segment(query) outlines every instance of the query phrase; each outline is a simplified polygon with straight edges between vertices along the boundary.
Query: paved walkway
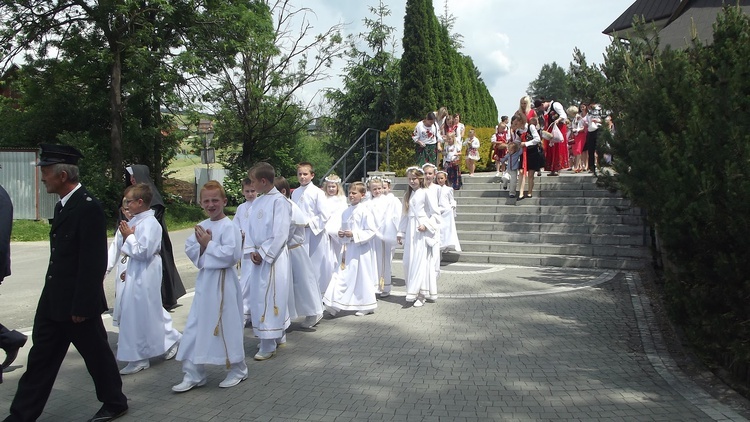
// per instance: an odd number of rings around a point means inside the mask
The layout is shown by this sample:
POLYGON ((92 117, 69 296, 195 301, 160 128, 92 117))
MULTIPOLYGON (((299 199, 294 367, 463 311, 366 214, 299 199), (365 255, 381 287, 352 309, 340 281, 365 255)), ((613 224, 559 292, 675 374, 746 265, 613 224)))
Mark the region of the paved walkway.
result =
MULTIPOLYGON (((288 346, 267 362, 251 361, 258 342, 247 329, 245 343, 251 378, 232 389, 218 389, 224 368, 210 368, 208 385, 183 394, 173 394, 169 388, 182 378, 180 362, 153 360, 151 369, 123 378, 125 392, 130 401, 130 411, 122 421, 348 421, 383 420, 408 421, 650 420, 691 421, 743 420, 744 409, 731 409, 712 398, 681 373, 667 353, 653 323, 637 274, 613 271, 458 264, 446 265, 440 280, 441 299, 420 309, 405 306, 403 280, 396 278, 394 295, 380 302, 375 314, 359 318, 349 313, 332 319, 328 316, 313 330, 304 330, 294 323, 288 335, 288 346)), ((85 420, 98 409, 93 386, 76 351, 69 352, 41 421, 85 420)), ((0 387, 0 416, 6 411, 26 361, 22 354, 0 387)), ((173 314, 178 330, 184 326, 191 300, 190 294, 173 314)), ((117 332, 106 319, 114 348, 117 332)), ((401 263, 395 264, 397 278, 401 276, 401 263)))

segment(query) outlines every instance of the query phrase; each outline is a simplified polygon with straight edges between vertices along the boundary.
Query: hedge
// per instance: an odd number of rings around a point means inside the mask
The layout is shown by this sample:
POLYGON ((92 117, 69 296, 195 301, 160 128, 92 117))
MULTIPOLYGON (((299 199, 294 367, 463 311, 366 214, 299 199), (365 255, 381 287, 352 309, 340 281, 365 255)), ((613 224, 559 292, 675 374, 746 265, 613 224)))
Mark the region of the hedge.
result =
MULTIPOLYGON (((408 121, 402 123, 398 123, 390 126, 387 131, 381 133, 381 140, 390 140, 390 171, 394 171, 397 176, 404 176, 406 168, 416 165, 415 154, 415 145, 411 137, 417 123, 408 121)), ((489 128, 485 127, 479 128, 467 125, 466 130, 467 135, 470 129, 474 129, 480 142, 480 161, 478 162, 476 171, 495 171, 494 163, 488 160, 491 146, 491 138, 495 131, 495 127, 489 128)), ((462 150, 461 167, 462 174, 468 172, 465 162, 466 146, 462 150)), ((386 142, 381 142, 381 153, 386 154, 386 142)), ((386 172, 387 166, 385 160, 381 163, 380 170, 386 172)))

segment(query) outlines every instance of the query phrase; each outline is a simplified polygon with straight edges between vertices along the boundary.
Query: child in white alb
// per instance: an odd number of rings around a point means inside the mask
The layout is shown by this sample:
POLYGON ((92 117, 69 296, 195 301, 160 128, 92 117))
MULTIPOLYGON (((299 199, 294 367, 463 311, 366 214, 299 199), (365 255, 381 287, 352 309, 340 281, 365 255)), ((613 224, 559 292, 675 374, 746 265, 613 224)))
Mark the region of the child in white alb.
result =
POLYGON ((206 364, 219 365, 229 369, 227 376, 218 386, 224 388, 233 387, 248 378, 248 369, 245 362, 244 341, 244 324, 242 298, 236 266, 242 255, 242 239, 240 231, 224 213, 227 200, 223 187, 216 181, 211 180, 202 187, 199 196, 200 205, 209 217, 194 227, 194 232, 186 241, 185 251, 187 256, 199 270, 195 286, 195 294, 176 359, 183 362, 183 381, 171 388, 176 392, 184 392, 203 385, 207 382, 206 364))
POLYGON ((353 182, 349 188, 349 200, 350 206, 340 215, 341 226, 337 232, 337 236, 342 246, 342 257, 323 297, 323 302, 330 314, 334 316, 341 310, 357 311, 355 315, 360 316, 373 313, 377 306, 376 289, 378 274, 375 254, 372 241, 377 231, 375 219, 367 206, 360 204, 366 193, 365 185, 361 182, 353 182))
POLYGON ((241 262, 240 275, 240 286, 242 291, 244 319, 246 325, 250 320, 250 279, 249 281, 250 269, 252 264, 249 258, 249 244, 246 234, 249 232, 251 207, 253 202, 257 197, 257 193, 252 186, 249 178, 244 178, 242 182, 242 191, 245 201, 237 207, 234 218, 232 221, 241 232, 243 240, 243 257, 241 262))
POLYGON ((132 216, 129 221, 121 221, 109 252, 108 272, 117 265, 116 278, 116 298, 113 313, 113 323, 120 328, 116 358, 129 364, 121 370, 119 374, 126 375, 134 374, 150 367, 150 358, 164 355, 167 360, 175 356, 182 335, 173 328, 170 314, 163 308, 161 298, 162 262, 159 253, 162 236, 162 229, 150 206, 153 194, 148 184, 140 183, 129 187, 125 192, 123 203, 123 214, 132 216))

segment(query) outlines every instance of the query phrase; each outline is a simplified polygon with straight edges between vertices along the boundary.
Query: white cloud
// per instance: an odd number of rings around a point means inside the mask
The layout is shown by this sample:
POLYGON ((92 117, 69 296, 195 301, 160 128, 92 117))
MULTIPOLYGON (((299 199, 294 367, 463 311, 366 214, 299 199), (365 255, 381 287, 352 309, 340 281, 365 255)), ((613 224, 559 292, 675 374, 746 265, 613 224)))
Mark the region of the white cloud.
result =
MULTIPOLYGON (((529 0, 522 2, 507 0, 448 0, 449 11, 456 19, 453 31, 463 35, 463 54, 471 56, 495 100, 500 114, 511 114, 518 106, 518 99, 525 94, 530 81, 536 78, 543 64, 554 62, 567 69, 572 58, 573 47, 578 47, 586 56, 590 63, 601 63, 603 53, 611 40, 600 32, 605 28, 632 4, 634 0, 609 0, 597 2, 582 2, 578 0, 529 0)), ((318 33, 339 22, 347 23, 346 33, 358 34, 365 31, 362 20, 366 17, 372 18, 368 6, 377 4, 378 0, 291 0, 295 4, 309 8, 317 13, 310 18, 318 33)), ((398 50, 400 54, 406 0, 384 0, 393 13, 385 22, 397 28, 398 50)), ((339 85, 343 62, 336 65, 333 78, 306 90, 304 96, 311 95, 314 90, 339 85)), ((436 15, 444 14, 444 0, 432 0, 436 15)))

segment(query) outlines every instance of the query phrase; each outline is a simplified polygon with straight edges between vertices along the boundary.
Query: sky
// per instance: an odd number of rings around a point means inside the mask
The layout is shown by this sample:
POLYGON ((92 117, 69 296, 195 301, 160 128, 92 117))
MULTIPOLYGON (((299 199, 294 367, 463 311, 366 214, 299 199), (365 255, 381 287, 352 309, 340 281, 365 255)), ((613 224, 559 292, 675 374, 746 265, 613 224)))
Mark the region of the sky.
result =
MULTIPOLYGON (((448 13, 456 18, 453 32, 463 35, 462 53, 472 58, 496 103, 500 115, 511 115, 516 109, 530 82, 536 79, 542 66, 554 62, 567 70, 572 59, 573 50, 576 46, 584 53, 589 63, 602 63, 606 47, 612 42, 602 32, 632 4, 635 0, 515 0, 447 0, 448 13)), ((367 7, 377 5, 377 0, 292 0, 292 4, 308 8, 313 11, 306 17, 318 33, 338 23, 344 23, 344 35, 366 32, 363 22, 364 17, 374 18, 367 7)), ((392 10, 387 24, 396 28, 396 54, 400 57, 403 50, 401 44, 406 0, 382 0, 392 10)), ((344 63, 342 59, 330 70, 331 78, 306 88, 300 95, 308 101, 320 88, 341 87, 341 76, 344 63)), ((446 0, 432 0, 436 15, 443 15, 446 0)), ((446 105, 451 112, 461 112, 446 105)))

